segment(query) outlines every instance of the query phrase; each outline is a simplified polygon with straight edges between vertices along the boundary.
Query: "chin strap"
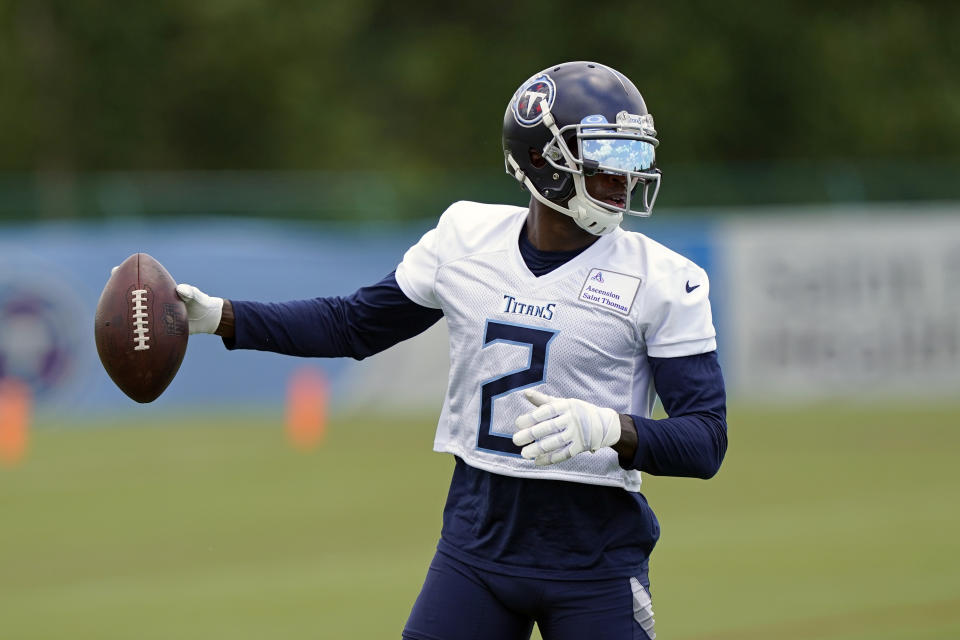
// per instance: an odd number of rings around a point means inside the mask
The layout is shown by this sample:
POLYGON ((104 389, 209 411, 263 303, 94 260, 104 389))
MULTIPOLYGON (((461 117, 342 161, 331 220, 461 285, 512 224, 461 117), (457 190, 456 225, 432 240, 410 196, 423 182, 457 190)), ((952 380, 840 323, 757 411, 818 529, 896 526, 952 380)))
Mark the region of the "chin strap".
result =
POLYGON ((613 231, 620 225, 623 215, 600 210, 582 197, 578 189, 570 199, 568 205, 571 215, 580 227, 594 235, 605 235, 613 231))

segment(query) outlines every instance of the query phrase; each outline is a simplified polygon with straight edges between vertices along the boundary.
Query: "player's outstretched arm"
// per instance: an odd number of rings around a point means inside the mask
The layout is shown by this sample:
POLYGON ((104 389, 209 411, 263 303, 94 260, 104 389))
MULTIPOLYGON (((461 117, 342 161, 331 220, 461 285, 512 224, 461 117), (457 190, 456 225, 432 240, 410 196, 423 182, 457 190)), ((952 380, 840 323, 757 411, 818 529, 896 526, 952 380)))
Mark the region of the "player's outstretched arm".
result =
POLYGON ((222 337, 228 349, 252 349, 305 357, 350 357, 362 359, 422 332, 442 317, 442 310, 420 306, 405 296, 392 273, 378 283, 358 289, 354 294, 344 297, 325 297, 274 303, 228 300, 207 295, 195 287, 185 284, 178 285, 177 293, 187 306, 190 333, 214 333, 222 337))

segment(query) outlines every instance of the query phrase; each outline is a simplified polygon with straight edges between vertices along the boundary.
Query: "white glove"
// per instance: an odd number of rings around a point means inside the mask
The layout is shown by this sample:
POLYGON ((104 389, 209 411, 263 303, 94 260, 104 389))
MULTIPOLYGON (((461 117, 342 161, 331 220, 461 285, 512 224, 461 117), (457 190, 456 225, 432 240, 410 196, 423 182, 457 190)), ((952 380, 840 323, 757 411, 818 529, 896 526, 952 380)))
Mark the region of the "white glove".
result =
POLYGON ((220 324, 224 302, 223 298, 209 296, 190 284, 177 284, 176 289, 177 295, 183 300, 186 306, 190 334, 205 333, 213 334, 220 324))
POLYGON ((621 434, 620 415, 612 409, 598 407, 585 401, 552 397, 531 389, 524 392, 526 398, 539 408, 518 418, 515 424, 519 430, 512 438, 514 444, 523 447, 520 454, 527 459, 534 459, 536 465, 540 466, 561 462, 587 450, 594 452, 601 448, 613 445, 619 441, 621 434))

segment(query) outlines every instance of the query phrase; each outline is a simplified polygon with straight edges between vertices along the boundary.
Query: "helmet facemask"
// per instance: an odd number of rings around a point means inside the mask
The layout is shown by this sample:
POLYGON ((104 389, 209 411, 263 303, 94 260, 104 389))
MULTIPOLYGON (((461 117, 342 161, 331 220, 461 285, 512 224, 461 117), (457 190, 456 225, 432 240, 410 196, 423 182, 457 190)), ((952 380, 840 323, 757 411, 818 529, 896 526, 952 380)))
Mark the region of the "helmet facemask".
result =
POLYGON ((646 217, 650 215, 660 187, 660 172, 655 167, 655 148, 658 144, 651 114, 635 115, 621 110, 615 123, 609 123, 603 115, 588 115, 579 123, 558 128, 550 112, 544 114, 543 123, 553 135, 542 150, 542 156, 553 169, 571 174, 574 192, 565 205, 548 200, 534 189, 530 190, 539 201, 574 218, 580 227, 598 236, 613 231, 620 223, 624 214, 646 217), (589 193, 585 179, 599 173, 623 176, 625 186, 623 204, 619 205, 599 199, 589 193), (634 195, 640 186, 639 208, 633 209, 634 195), (575 143, 576 153, 570 147, 575 143))

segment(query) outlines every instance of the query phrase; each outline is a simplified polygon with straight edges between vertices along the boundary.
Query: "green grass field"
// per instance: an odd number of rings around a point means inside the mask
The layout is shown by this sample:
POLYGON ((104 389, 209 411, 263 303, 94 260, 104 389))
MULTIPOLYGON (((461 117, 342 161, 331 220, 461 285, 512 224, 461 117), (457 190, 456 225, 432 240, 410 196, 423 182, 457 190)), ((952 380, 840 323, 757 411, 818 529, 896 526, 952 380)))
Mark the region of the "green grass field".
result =
MULTIPOLYGON (((325 445, 313 452, 294 451, 285 442, 278 416, 217 417, 191 422, 169 415, 132 428, 117 423, 82 429, 41 425, 34 430, 29 458, 17 468, 0 469, 0 639, 201 639, 398 638, 435 546, 452 458, 431 452, 433 420, 395 422, 343 417, 333 419, 325 445)), ((647 477, 645 493, 661 519, 663 534, 651 568, 658 637, 664 640, 830 639, 835 640, 960 638, 960 517, 957 466, 960 437, 960 408, 918 409, 818 407, 790 411, 730 409, 731 445, 722 472, 711 481, 647 477)))

